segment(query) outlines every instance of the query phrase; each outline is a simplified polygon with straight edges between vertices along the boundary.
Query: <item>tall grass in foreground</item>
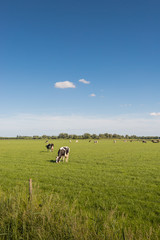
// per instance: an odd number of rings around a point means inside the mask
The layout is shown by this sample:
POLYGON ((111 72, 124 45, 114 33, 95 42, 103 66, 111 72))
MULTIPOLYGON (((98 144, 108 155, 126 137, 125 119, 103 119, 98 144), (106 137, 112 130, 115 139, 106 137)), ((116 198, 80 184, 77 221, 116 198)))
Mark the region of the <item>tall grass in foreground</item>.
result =
POLYGON ((115 210, 111 210, 105 217, 101 215, 101 212, 97 210, 96 217, 92 218, 89 213, 84 210, 81 210, 76 203, 76 201, 71 204, 60 198, 59 194, 45 195, 41 194, 39 189, 33 195, 32 201, 28 201, 28 191, 26 190, 15 189, 13 192, 8 195, 2 192, 0 194, 0 239, 17 240, 23 239, 24 240, 28 239, 29 240, 39 239, 46 240, 90 240, 92 239, 101 240, 105 239, 110 240, 116 240, 120 239, 125 240, 156 240, 160 239, 160 228, 155 229, 153 228, 148 229, 148 226, 140 226, 132 227, 127 224, 127 216, 121 215, 115 210))

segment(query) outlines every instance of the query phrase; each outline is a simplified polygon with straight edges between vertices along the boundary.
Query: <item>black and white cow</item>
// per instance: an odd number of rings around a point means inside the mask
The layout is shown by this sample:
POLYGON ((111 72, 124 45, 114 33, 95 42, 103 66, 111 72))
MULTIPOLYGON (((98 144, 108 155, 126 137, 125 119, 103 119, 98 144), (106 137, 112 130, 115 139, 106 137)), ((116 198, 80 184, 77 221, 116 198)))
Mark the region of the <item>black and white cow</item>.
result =
POLYGON ((46 147, 48 150, 53 151, 54 145, 52 142, 51 144, 47 144, 46 147))
POLYGON ((67 163, 68 161, 69 156, 70 148, 66 146, 62 147, 58 150, 58 155, 56 159, 56 163, 59 163, 62 157, 64 163, 64 159, 65 157, 67 163))

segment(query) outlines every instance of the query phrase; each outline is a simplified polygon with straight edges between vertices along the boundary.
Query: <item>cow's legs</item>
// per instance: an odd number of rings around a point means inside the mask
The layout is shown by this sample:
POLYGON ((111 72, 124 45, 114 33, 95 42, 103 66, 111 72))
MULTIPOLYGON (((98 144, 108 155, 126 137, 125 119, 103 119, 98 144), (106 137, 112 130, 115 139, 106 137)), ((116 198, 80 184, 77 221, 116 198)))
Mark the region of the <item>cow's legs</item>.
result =
POLYGON ((60 162, 60 158, 62 157, 57 157, 56 159, 56 163, 59 163, 60 162))
POLYGON ((65 156, 66 159, 66 162, 68 162, 69 154, 70 153, 66 154, 66 158, 65 156))

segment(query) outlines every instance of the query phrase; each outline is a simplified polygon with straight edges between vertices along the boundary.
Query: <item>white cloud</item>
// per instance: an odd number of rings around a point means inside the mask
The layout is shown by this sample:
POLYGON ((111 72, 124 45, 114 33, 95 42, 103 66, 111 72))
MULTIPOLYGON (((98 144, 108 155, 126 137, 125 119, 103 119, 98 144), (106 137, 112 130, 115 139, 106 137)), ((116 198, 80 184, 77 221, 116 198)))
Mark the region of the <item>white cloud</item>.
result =
POLYGON ((89 95, 91 96, 89 97, 93 97, 97 96, 93 93, 89 95))
POLYGON ((63 81, 65 82, 56 82, 54 86, 56 87, 54 88, 59 88, 63 89, 68 88, 76 88, 76 87, 72 82, 68 81, 63 81))
POLYGON ((90 84, 90 81, 86 81, 85 79, 80 79, 79 82, 81 82, 85 84, 90 84))
POLYGON ((124 115, 112 117, 106 117, 82 116, 73 115, 63 116, 41 115, 24 114, 20 114, 20 115, 4 117, 0 116, 0 136, 13 136, 20 135, 25 136, 41 135, 45 134, 50 135, 57 135, 61 132, 66 132, 70 134, 83 134, 84 132, 97 133, 95 134, 108 132, 109 133, 115 133, 124 135, 126 134, 130 135, 135 134, 138 136, 160 136, 160 118, 149 119, 134 117, 130 115, 124 115))
POLYGON ((152 116, 160 116, 160 112, 155 113, 157 112, 153 112, 149 114, 152 116))

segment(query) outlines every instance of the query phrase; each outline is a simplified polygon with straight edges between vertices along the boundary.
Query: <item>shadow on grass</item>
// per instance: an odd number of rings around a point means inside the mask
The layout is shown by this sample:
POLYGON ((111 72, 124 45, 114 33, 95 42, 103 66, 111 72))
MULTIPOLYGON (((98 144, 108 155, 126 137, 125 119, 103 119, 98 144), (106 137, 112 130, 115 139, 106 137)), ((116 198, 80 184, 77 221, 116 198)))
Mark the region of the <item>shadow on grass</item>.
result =
POLYGON ((42 153, 51 153, 53 152, 47 151, 39 151, 42 153))
POLYGON ((56 163, 56 160, 47 160, 47 161, 52 163, 56 163))

